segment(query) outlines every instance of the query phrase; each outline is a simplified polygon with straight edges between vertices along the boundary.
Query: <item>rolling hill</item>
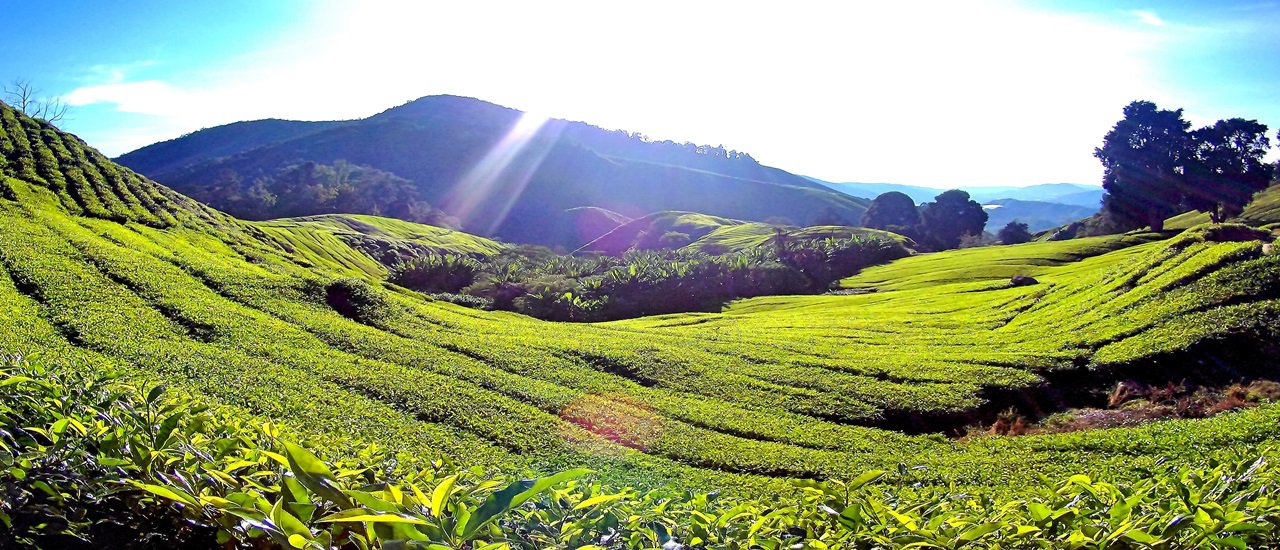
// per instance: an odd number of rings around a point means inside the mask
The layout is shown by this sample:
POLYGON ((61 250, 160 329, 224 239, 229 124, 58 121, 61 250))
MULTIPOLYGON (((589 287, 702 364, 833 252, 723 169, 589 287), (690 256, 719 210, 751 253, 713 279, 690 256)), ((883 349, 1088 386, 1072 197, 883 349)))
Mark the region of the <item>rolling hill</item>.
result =
POLYGON ((302 266, 344 272, 358 271, 373 277, 386 277, 388 269, 403 261, 425 253, 485 256, 500 252, 502 245, 488 239, 452 230, 394 219, 360 215, 321 215, 308 217, 246 223, 246 229, 264 243, 274 244, 296 263, 302 266))
POLYGON ((889 232, 866 228, 843 226, 814 226, 799 228, 729 219, 690 212, 658 212, 622 224, 580 248, 577 252, 598 252, 613 255, 619 255, 629 250, 674 249, 689 249, 716 254, 743 251, 760 246, 776 236, 778 229, 782 229, 788 238, 801 240, 835 238, 848 238, 852 236, 880 237, 904 243, 910 246, 915 244, 908 238, 889 232))
MULTIPOLYGON (((516 242, 563 245, 575 235, 565 231, 567 210, 593 206, 633 217, 664 210, 682 210, 756 221, 782 217, 803 223, 824 215, 856 221, 868 203, 781 170, 760 165, 748 155, 713 147, 650 141, 619 131, 610 131, 578 122, 540 119, 484 101, 453 96, 429 96, 359 121, 306 123, 270 120, 239 123, 205 130, 125 154, 119 162, 178 191, 243 216, 273 217, 268 203, 265 215, 224 197, 251 195, 250 189, 259 178, 293 177, 286 169, 307 162, 329 167, 342 161, 411 181, 420 198, 458 219, 465 231, 516 242)), ((314 212, 307 214, 374 212, 314 212)))
POLYGON ((1273 186, 1255 195, 1239 217, 1240 221, 1252 225, 1274 228, 1280 228, 1280 186, 1273 186))
MULTIPOLYGON (((1118 381, 1130 380, 1156 387, 1188 381, 1215 387, 1239 380, 1274 377, 1280 322, 1280 255, 1265 252, 1263 234, 1233 226, 1198 226, 1178 235, 1134 234, 918 255, 869 269, 841 283, 856 295, 766 296, 736 302, 723 312, 655 316, 600 324, 556 323, 453 306, 387 284, 359 265, 336 259, 362 253, 350 244, 365 236, 486 252, 492 241, 373 218, 319 217, 260 224, 237 220, 115 164, 73 136, 0 104, 0 349, 46 360, 56 372, 118 373, 151 386, 161 382, 191 403, 211 405, 268 438, 302 442, 331 460, 343 460, 348 478, 384 470, 438 472, 446 462, 501 476, 590 468, 599 506, 608 499, 638 501, 649 487, 666 496, 694 490, 697 510, 650 529, 654 538, 693 537, 710 522, 737 525, 745 508, 721 509, 714 499, 755 498, 775 504, 830 490, 832 504, 870 481, 884 524, 848 522, 858 529, 900 529, 926 506, 921 495, 946 494, 940 501, 1006 518, 1034 498, 1079 511, 1091 532, 1119 538, 1132 531, 1133 490, 1156 475, 1189 478, 1169 468, 1232 460, 1280 442, 1280 404, 1263 404, 1216 416, 1139 422, 1114 428, 1018 436, 983 435, 1005 410, 1034 422, 1083 407, 1104 408, 1118 381), (377 444, 394 463, 361 464, 367 444, 377 444), (1011 286, 1013 275, 1035 276, 1036 285, 1011 286), (813 481, 849 480, 840 490, 813 481), (293 244, 302 233, 318 237, 304 246, 293 244), (608 493, 595 485, 642 489, 608 493), (1068 481, 1047 487, 1041 477, 1068 481)), ((312 489, 343 501, 323 464, 254 452, 229 469, 290 467, 301 482, 249 489, 277 500, 254 509, 285 525, 283 493, 312 489)), ((137 441, 190 436, 174 460, 201 460, 199 443, 235 449, 238 439, 205 439, 171 428, 150 406, 139 405, 161 428, 137 441)), ((963 542, 1028 536, 1019 526, 1001 525, 970 531, 982 518, 964 524, 963 542)), ((1221 495, 1261 469, 1261 461, 1205 476, 1234 483, 1196 495, 1221 495)), ((360 503, 376 505, 373 491, 402 503, 418 498, 413 491, 361 485, 360 503)), ((201 473, 172 483, 226 483, 232 474, 201 473)), ((715 231, 743 226, 707 216, 688 221, 715 231)), ((509 502, 533 480, 509 490, 468 489, 509 502)), ((61 421, 45 432, 74 440, 75 425, 61 421)), ((400 524, 424 523, 394 508, 359 513, 396 513, 400 524)), ((809 501, 826 525, 846 525, 809 501)), ((919 523, 895 547, 922 537, 919 523)), ((642 512, 653 516, 669 505, 653 501, 642 512)), ((1044 532, 1045 541, 1066 542, 1067 533, 1044 532)), ((288 508, 309 518, 311 501, 288 508)), ((463 514, 436 504, 431 516, 463 514)), ((574 514, 591 512, 578 498, 574 514)), ((7 378, 5 388, 31 382, 7 378)), ((468 509, 489 514, 495 504, 468 509)))

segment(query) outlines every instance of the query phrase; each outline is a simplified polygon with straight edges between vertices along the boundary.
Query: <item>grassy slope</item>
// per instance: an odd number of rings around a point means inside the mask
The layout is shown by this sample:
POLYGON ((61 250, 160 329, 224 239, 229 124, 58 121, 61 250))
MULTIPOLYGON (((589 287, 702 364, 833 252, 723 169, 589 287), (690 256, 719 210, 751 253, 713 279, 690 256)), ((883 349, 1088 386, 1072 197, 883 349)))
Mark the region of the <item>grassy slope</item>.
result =
MULTIPOLYGON (((706 247, 713 247, 728 251, 742 251, 765 244, 775 236, 775 226, 756 222, 747 222, 742 224, 719 227, 687 246, 700 250, 706 247)), ((795 239, 849 238, 853 236, 866 237, 876 237, 894 240, 907 244, 914 244, 909 238, 890 232, 866 228, 842 226, 813 226, 787 231, 788 236, 795 239)))
POLYGON ((1251 225, 1277 227, 1280 223, 1280 186, 1273 186, 1255 195, 1253 199, 1240 216, 1240 220, 1251 225))
POLYGON ((367 252, 369 246, 393 247, 398 246, 411 246, 417 249, 445 253, 487 255, 499 252, 501 244, 489 239, 457 231, 395 219, 365 215, 342 214, 313 216, 260 222, 249 222, 251 226, 261 230, 261 237, 295 253, 298 258, 317 267, 339 272, 346 271, 358 271, 372 277, 380 278, 386 275, 388 267, 367 252))
POLYGON ((580 252, 594 251, 610 254, 620 254, 628 249, 638 245, 642 247, 656 247, 661 236, 669 232, 683 233, 696 240, 719 228, 741 225, 742 221, 692 212, 670 211, 662 211, 643 216, 622 224, 581 247, 580 252))
MULTIPOLYGON (((1040 474, 1105 473, 1131 475, 1162 457, 1187 460, 1276 440, 1280 407, 1266 407, 1203 421, 1180 421, 1092 433, 953 441, 862 426, 896 414, 934 415, 968 411, 981 405, 985 388, 1027 388, 1048 369, 1108 368, 1256 323, 1274 327, 1276 256, 1258 257, 1258 243, 1144 243, 1137 236, 924 255, 867 271, 845 284, 883 289, 863 296, 770 297, 743 301, 722 314, 673 315, 594 325, 548 323, 511 314, 476 311, 383 290, 359 323, 325 305, 327 278, 367 273, 336 261, 318 272, 242 223, 192 204, 143 178, 134 179, 134 195, 169 197, 171 224, 123 221, 72 206, 81 202, 21 168, 44 155, 31 141, 53 131, 23 118, 23 127, 0 138, 8 191, 0 206, 0 346, 25 352, 90 354, 104 368, 114 365, 191 390, 207 400, 287 424, 336 454, 370 442, 408 453, 406 461, 448 456, 461 463, 499 469, 594 467, 618 482, 682 485, 747 493, 789 490, 782 477, 848 477, 872 468, 923 465, 894 475, 899 482, 952 483, 992 492, 1015 492, 1040 474), (1031 288, 1002 288, 1008 264, 1023 265, 1044 282, 1031 288), (945 281, 927 281, 926 270, 953 273, 945 281)), ((48 173, 72 173, 76 158, 47 165, 48 173)), ((140 200, 119 199, 123 209, 148 210, 140 200)))
MULTIPOLYGON (((619 254, 632 247, 651 248, 660 246, 659 238, 668 232, 685 233, 692 241, 682 247, 699 250, 714 248, 729 252, 742 251, 762 245, 774 237, 776 226, 759 222, 748 222, 689 212, 667 211, 650 214, 623 224, 584 246, 580 250, 619 254)), ((910 239, 893 233, 872 229, 841 226, 814 226, 787 231, 788 235, 797 239, 847 238, 853 236, 873 236, 891 239, 910 244, 910 239)))

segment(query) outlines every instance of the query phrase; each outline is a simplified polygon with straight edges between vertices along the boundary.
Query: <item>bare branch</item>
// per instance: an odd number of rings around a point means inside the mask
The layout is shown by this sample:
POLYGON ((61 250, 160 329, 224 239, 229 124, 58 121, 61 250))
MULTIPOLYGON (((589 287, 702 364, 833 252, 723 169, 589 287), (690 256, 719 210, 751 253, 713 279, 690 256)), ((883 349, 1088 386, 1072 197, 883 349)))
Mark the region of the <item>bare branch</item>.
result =
POLYGON ((56 124, 66 118, 70 108, 60 97, 49 97, 39 98, 40 91, 30 81, 22 79, 15 79, 8 85, 3 86, 5 101, 25 114, 32 117, 43 119, 52 124, 56 124))

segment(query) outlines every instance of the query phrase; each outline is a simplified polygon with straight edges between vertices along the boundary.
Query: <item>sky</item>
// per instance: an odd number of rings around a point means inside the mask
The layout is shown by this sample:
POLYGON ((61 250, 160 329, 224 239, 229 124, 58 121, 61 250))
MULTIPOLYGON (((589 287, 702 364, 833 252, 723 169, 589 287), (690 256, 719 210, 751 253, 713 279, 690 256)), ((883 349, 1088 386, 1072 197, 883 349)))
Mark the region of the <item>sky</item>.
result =
POLYGON ((439 2, 395 0, 62 1, 0 0, 5 15, 0 40, 0 83, 22 78, 73 106, 62 126, 112 156, 210 126, 263 118, 326 120, 362 118, 425 95, 454 93, 540 114, 644 133, 654 139, 697 142, 748 152, 762 163, 830 181, 888 182, 937 187, 1101 182, 1101 167, 1091 154, 1129 101, 1146 98, 1165 108, 1181 108, 1196 126, 1239 115, 1280 128, 1280 2, 1080 1, 851 1, 439 2))

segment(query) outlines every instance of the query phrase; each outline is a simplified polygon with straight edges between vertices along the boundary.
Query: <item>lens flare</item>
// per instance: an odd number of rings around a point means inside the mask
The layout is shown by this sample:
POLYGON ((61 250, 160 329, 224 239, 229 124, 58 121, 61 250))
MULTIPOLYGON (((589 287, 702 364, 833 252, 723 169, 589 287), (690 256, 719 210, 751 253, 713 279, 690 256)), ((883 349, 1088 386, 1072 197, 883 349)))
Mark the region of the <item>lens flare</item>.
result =
MULTIPOLYGON (((596 436, 623 447, 644 451, 658 441, 663 431, 662 418, 642 402, 627 396, 615 394, 593 394, 581 397, 564 406, 560 412, 561 419, 596 436)), ((575 440, 586 450, 606 454, 607 448, 597 446, 592 448, 588 443, 566 432, 566 439, 575 440)))
POLYGON ((500 226, 540 165, 556 142, 562 129, 562 123, 534 113, 524 113, 508 132, 459 180, 445 197, 443 203, 444 210, 466 222, 485 219, 485 226, 468 228, 473 232, 491 234, 500 226), (490 211, 478 216, 482 209, 490 211))

